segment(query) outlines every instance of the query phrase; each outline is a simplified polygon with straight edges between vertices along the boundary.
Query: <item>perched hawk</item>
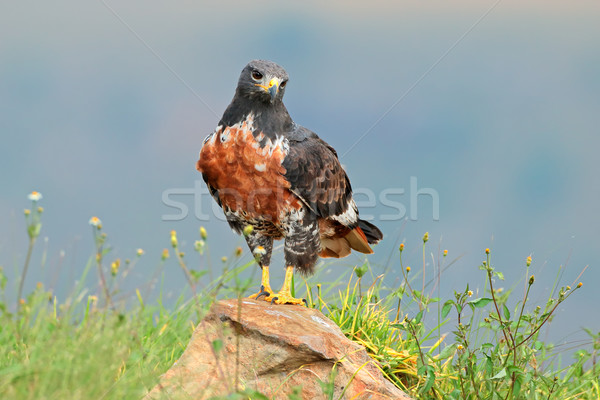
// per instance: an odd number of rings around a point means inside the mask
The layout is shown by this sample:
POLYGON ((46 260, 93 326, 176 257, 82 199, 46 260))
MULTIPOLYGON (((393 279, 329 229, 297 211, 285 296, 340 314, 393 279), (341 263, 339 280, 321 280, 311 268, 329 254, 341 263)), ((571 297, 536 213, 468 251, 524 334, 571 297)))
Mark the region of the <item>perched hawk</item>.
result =
POLYGON ((294 268, 305 274, 312 274, 318 257, 346 257, 353 249, 362 253, 374 253, 370 246, 384 237, 377 227, 359 218, 349 179, 339 161, 335 150, 313 132, 293 122, 282 101, 289 76, 282 67, 270 61, 256 60, 251 62, 242 70, 233 100, 226 110, 215 131, 204 140, 197 166, 213 197, 222 208, 231 228, 240 235, 244 231, 249 247, 262 270, 262 283, 260 291, 249 297, 258 298, 264 295, 266 301, 279 304, 302 304, 302 300, 291 297, 290 287, 294 268), (277 294, 271 288, 269 282, 269 266, 274 239, 285 239, 284 250, 286 272, 283 286, 277 294))

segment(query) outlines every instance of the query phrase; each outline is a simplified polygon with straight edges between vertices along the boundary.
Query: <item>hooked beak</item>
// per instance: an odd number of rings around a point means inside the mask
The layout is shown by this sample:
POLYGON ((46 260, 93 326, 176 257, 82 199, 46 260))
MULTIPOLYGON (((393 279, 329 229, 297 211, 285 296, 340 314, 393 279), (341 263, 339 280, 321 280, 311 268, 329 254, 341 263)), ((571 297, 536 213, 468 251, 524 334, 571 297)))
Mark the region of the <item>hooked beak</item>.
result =
POLYGON ((271 98, 271 101, 275 101, 274 100, 278 93, 280 83, 279 79, 273 77, 270 81, 268 86, 263 85, 259 84, 255 84, 255 85, 260 87, 270 94, 271 98))

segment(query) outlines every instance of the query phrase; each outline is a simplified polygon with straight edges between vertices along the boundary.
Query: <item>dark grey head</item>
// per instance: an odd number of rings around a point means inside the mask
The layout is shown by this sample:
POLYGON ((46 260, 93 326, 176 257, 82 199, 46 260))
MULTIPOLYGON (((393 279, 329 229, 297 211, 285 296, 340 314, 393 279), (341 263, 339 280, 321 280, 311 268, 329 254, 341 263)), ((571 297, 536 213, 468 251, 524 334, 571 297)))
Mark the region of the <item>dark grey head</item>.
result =
POLYGON ((253 99, 257 99, 267 103, 274 103, 282 100, 285 91, 285 87, 289 78, 287 73, 284 68, 273 62, 264 60, 254 60, 247 64, 241 73, 236 91, 237 95, 253 99))

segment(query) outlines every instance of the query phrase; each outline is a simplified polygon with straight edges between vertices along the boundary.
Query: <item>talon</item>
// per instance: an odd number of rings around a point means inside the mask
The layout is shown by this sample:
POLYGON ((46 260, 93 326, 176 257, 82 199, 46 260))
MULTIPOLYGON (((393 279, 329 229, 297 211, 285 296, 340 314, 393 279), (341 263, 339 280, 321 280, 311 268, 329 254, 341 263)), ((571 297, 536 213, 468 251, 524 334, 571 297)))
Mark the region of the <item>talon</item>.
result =
POLYGON ((306 299, 304 297, 302 300, 304 303, 306 307, 308 307, 308 303, 306 299))
POLYGON ((257 301, 260 297, 264 296, 268 297, 272 294, 267 291, 265 291, 261 286, 261 292, 259 292, 255 298, 257 301))
POLYGON ((271 300, 271 304, 275 304, 275 301, 278 300, 278 297, 273 297, 271 300))

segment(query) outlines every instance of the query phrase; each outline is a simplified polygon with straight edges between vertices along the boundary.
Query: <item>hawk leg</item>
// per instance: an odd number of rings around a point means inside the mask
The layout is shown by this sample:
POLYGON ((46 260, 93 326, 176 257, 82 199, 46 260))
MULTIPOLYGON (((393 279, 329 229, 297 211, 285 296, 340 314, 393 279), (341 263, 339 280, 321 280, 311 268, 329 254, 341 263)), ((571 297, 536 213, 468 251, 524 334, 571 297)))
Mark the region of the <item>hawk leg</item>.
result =
POLYGON ((247 243, 256 261, 262 269, 262 273, 261 286, 259 291, 248 298, 259 300, 263 296, 267 296, 263 299, 270 302, 272 299, 271 295, 275 292, 271 288, 269 281, 269 265, 272 251, 273 239, 274 238, 260 234, 255 230, 246 236, 247 243))
POLYGON ((259 292, 249 296, 250 299, 259 299, 262 295, 266 296, 264 300, 267 301, 271 301, 272 299, 271 295, 274 293, 270 286, 269 279, 269 266, 262 266, 262 275, 261 286, 259 292))
POLYGON ((302 299, 294 298, 291 293, 291 283, 294 271, 294 267, 289 265, 286 269, 284 283, 280 291, 272 296, 271 303, 278 304, 306 304, 306 300, 302 299))

